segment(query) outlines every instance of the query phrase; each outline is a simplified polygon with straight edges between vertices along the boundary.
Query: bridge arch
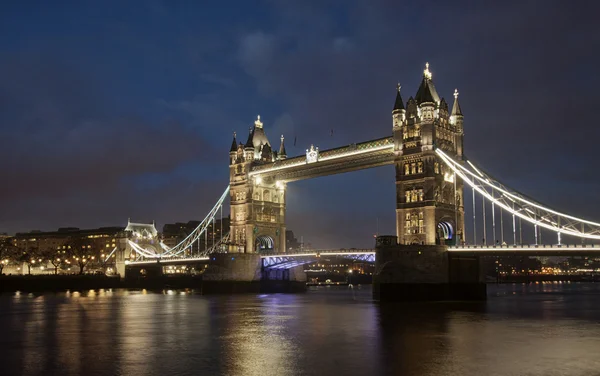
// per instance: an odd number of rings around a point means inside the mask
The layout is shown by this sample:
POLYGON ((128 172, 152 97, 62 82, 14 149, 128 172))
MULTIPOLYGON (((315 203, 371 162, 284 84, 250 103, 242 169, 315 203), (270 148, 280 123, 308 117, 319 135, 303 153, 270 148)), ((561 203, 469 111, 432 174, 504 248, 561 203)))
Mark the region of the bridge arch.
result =
POLYGON ((455 240, 455 232, 454 227, 450 221, 444 220, 440 220, 437 225, 437 235, 436 240, 441 244, 452 244, 455 240))
POLYGON ((267 235, 260 235, 256 237, 255 242, 255 247, 256 251, 260 253, 263 252, 273 252, 275 248, 275 243, 272 237, 267 235))

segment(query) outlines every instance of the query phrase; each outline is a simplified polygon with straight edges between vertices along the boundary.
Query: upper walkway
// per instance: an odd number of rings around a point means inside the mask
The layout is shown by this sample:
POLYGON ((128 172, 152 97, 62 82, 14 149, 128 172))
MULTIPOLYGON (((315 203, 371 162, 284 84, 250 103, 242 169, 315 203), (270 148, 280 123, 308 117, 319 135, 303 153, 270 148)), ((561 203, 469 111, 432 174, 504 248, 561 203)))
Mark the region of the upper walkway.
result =
POLYGON ((283 160, 255 165, 251 169, 249 176, 274 177, 277 181, 288 182, 358 170, 391 164, 394 162, 394 140, 392 136, 321 151, 316 149, 310 151, 314 154, 297 156, 283 160))

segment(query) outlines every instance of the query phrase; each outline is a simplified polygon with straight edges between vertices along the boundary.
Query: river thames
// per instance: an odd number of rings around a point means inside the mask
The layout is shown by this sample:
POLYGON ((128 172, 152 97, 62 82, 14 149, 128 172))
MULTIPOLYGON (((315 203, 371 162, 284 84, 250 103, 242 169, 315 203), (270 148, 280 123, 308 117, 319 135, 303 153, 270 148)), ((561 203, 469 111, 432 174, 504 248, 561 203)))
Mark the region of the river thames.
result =
POLYGON ((79 293, 7 294, 0 296, 0 341, 2 350, 1 375, 303 375, 600 375, 600 284, 540 283, 529 285, 489 285, 487 302, 412 303, 380 305, 372 301, 370 287, 338 288, 319 287, 302 294, 202 296, 189 291, 156 291, 98 290, 79 293))

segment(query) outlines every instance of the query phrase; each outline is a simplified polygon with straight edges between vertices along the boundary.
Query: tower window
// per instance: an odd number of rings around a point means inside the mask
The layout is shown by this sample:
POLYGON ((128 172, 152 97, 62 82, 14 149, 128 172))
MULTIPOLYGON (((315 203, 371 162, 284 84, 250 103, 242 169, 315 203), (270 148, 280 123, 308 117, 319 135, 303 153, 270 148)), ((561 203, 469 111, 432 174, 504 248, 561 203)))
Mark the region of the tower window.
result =
POLYGON ((404 166, 404 171, 405 175, 409 175, 410 173, 410 168, 408 163, 405 163, 404 166))
POLYGON ((418 173, 422 173, 423 171, 423 162, 419 161, 421 162, 418 162, 417 171, 418 173))
POLYGON ((440 172, 440 166, 438 162, 435 162, 434 165, 434 172, 437 174, 441 173, 440 172))
POLYGON ((411 163, 411 172, 412 174, 416 174, 416 163, 411 163))

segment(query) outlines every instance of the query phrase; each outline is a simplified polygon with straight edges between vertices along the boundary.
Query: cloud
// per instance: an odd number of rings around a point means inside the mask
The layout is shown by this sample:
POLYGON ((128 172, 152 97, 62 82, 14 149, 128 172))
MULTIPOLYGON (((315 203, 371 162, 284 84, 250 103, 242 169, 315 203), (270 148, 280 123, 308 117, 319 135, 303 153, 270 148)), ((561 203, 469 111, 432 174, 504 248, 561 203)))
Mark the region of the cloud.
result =
POLYGON ((258 31, 243 36, 240 41, 238 53, 238 57, 244 69, 250 74, 256 77, 258 77, 268 72, 268 68, 271 66, 275 45, 275 37, 260 31, 258 31))

